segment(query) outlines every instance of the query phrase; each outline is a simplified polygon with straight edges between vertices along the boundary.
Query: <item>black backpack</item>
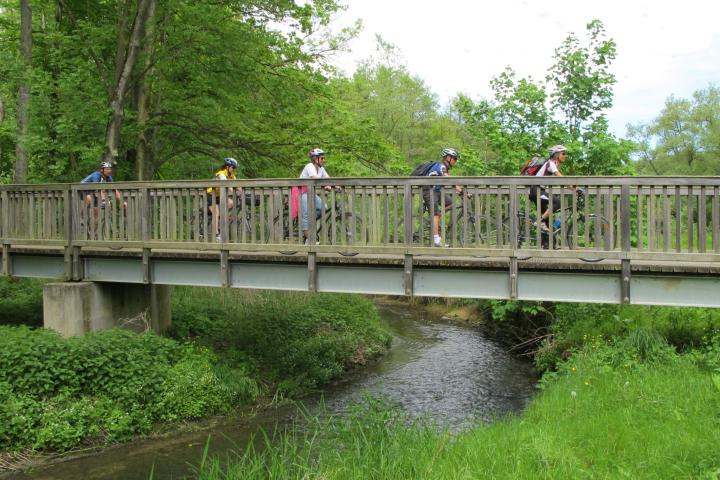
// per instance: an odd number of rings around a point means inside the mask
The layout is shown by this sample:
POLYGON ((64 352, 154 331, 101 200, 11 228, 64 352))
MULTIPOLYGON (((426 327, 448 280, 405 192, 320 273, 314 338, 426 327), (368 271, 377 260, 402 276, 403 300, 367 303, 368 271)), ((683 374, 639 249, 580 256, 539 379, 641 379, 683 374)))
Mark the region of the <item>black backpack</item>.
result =
POLYGON ((417 166, 410 174, 410 176, 427 176, 433 166, 438 162, 432 161, 427 161, 417 166))

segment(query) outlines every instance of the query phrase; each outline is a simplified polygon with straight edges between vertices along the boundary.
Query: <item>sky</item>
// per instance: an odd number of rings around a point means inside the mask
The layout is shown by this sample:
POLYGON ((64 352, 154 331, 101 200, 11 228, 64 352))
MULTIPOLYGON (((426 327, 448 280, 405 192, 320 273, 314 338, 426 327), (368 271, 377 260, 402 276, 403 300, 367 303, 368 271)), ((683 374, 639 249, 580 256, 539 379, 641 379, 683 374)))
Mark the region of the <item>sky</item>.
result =
POLYGON ((350 75, 358 62, 374 54, 376 34, 399 49, 402 62, 412 74, 422 78, 443 104, 460 92, 476 100, 491 97, 490 80, 510 65, 520 76, 542 81, 553 62, 554 50, 573 32, 584 42, 587 23, 594 19, 602 20, 608 37, 617 43, 617 57, 610 70, 616 75, 614 106, 606 112, 612 132, 625 137, 627 123, 649 122, 659 115, 668 97, 689 98, 695 90, 707 88, 711 83, 720 87, 720 0, 493 0, 343 0, 348 7, 334 22, 336 28, 351 25, 356 18, 362 19, 364 29, 350 44, 351 52, 336 55, 334 64, 350 75))

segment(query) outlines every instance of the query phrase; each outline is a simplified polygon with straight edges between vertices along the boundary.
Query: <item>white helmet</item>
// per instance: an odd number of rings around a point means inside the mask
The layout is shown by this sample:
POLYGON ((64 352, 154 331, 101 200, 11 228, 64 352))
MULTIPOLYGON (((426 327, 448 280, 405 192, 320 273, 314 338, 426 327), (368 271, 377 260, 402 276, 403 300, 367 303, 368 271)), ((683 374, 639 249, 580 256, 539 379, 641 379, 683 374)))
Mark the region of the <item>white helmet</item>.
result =
POLYGON ((325 153, 322 149, 316 148, 314 149, 312 149, 309 153, 309 157, 312 159, 316 157, 323 156, 325 155, 325 153))
POLYGON ((552 157, 556 154, 564 152, 567 152, 567 148, 560 144, 552 146, 549 150, 549 154, 551 158, 552 157))
POLYGON ((457 150, 456 150, 452 148, 445 148, 444 150, 443 148, 441 155, 443 158, 447 156, 451 156, 457 159, 459 158, 459 154, 458 154, 457 150))

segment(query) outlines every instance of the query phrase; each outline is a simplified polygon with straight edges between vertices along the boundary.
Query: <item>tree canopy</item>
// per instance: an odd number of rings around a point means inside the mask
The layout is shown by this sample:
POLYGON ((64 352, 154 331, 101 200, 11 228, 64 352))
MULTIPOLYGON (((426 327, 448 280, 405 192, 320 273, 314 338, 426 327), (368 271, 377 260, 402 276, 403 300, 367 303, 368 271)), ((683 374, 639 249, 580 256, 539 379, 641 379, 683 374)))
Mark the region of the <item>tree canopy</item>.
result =
POLYGON ((585 38, 570 34, 558 48, 543 79, 521 78, 509 66, 491 81, 493 98, 474 100, 461 94, 444 107, 426 83, 401 63, 396 47, 377 37, 377 54, 361 63, 350 77, 337 72, 327 60, 345 49, 362 24, 331 34, 332 17, 344 7, 336 0, 312 0, 299 5, 291 0, 22 0, 28 11, 9 0, 0 0, 0 182, 14 182, 24 154, 29 182, 77 181, 95 168, 101 159, 116 163, 116 179, 208 178, 226 155, 239 159, 241 177, 295 177, 307 160, 307 151, 318 146, 329 152, 328 167, 334 176, 407 174, 417 163, 437 157, 444 146, 459 148, 462 156, 455 173, 470 175, 514 175, 530 156, 544 155, 550 145, 562 143, 570 148, 567 174, 633 174, 632 150, 642 158, 639 171, 663 171, 665 163, 686 163, 688 172, 709 172, 713 152, 717 152, 717 88, 700 93, 690 102, 671 99, 655 125, 639 125, 632 130, 634 143, 611 135, 604 113, 613 103, 615 45, 598 19, 588 23, 585 38), (30 34, 23 37, 21 25, 31 25, 30 34), (23 105, 23 87, 28 99, 23 105))

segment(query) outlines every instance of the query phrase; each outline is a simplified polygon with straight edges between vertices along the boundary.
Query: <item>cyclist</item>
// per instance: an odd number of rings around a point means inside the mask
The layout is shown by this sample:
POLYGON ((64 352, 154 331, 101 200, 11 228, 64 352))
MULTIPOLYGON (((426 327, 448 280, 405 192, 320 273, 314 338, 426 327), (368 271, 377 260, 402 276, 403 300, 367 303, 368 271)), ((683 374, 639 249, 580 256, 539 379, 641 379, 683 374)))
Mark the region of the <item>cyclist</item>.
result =
MULTIPOLYGON (((567 155, 567 149, 562 145, 554 145, 549 150, 549 157, 539 170, 537 171, 535 176, 563 176, 559 168, 565 160, 567 155)), ((548 207, 550 202, 550 198, 544 186, 532 186, 529 193, 529 199, 536 204, 538 196, 540 198, 541 210, 541 217, 537 224, 542 231, 550 232, 548 221, 550 212, 548 207)), ((551 197, 555 208, 560 205, 560 195, 555 194, 551 197)))
MULTIPOLYGON (((313 148, 309 153, 310 162, 303 168, 299 178, 330 178, 324 167, 325 159, 325 152, 319 148, 313 148)), ((301 187, 300 209, 301 227, 303 231, 303 235, 306 242, 308 241, 309 235, 308 201, 307 196, 307 187, 301 187)), ((315 194, 315 206, 316 218, 320 216, 322 211, 323 205, 321 197, 315 194)), ((325 186, 325 190, 331 190, 331 186, 325 186)))
MULTIPOLYGON (((113 182, 112 171, 112 165, 108 162, 101 162, 101 163, 98 169, 84 178, 80 183, 98 183, 113 182)), ((106 190, 102 189, 98 191, 97 196, 89 192, 85 192, 85 198, 84 200, 86 207, 94 206, 94 215, 97 220, 98 212, 98 207, 103 208, 110 202, 110 199, 106 198, 106 190)), ((114 194, 119 203, 121 200, 121 195, 119 191, 115 189, 114 194)), ((127 202, 122 202, 123 208, 127 208, 127 202)))
MULTIPOLYGON (((439 221, 441 213, 441 188, 439 184, 433 187, 424 187, 422 190, 422 197, 426 211, 430 209, 431 201, 434 205, 434 214, 432 223, 433 241, 434 246, 439 247, 442 241, 439 232, 439 221)), ((456 149, 450 148, 444 148, 441 153, 441 161, 433 164, 424 176, 449 176, 452 168, 456 165, 459 158, 459 154, 456 149)), ((453 207, 452 197, 445 194, 445 206, 452 209, 453 207)), ((456 192, 462 193, 462 187, 456 186, 456 192)))
MULTIPOLYGON (((209 187, 207 190, 208 195, 207 200, 208 209, 210 210, 214 218, 215 232, 217 241, 221 240, 219 232, 220 224, 220 209, 219 205, 220 195, 220 188, 209 187)), ((238 162, 234 158, 228 157, 223 160, 223 165, 214 175, 214 179, 219 180, 236 180, 236 171, 238 167, 238 162)), ((233 197, 241 195, 243 189, 239 188, 228 188, 227 203, 228 210, 232 209, 235 203, 233 197)))

